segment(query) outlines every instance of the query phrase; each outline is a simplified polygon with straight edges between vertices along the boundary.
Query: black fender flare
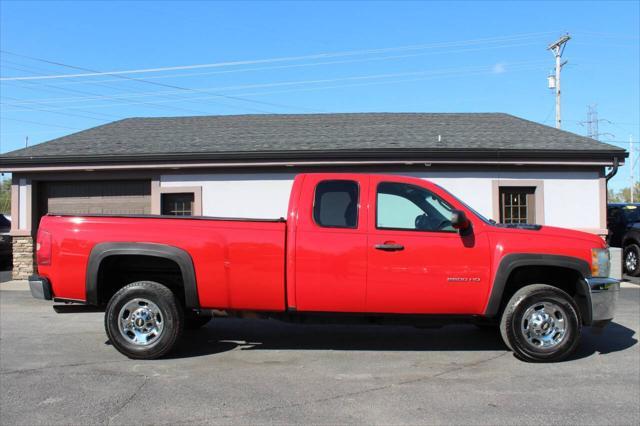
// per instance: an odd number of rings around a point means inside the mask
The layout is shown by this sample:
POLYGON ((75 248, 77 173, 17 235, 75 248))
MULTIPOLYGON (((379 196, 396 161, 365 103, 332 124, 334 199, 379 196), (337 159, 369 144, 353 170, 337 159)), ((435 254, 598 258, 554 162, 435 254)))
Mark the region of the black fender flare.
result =
POLYGON ((108 257, 116 255, 140 255, 158 257, 172 260, 179 266, 182 276, 185 294, 185 301, 187 308, 199 309, 199 300, 194 266, 191 256, 184 250, 180 248, 168 245, 153 243, 123 242, 107 242, 96 244, 91 250, 88 261, 86 275, 86 303, 90 305, 98 305, 99 301, 98 296, 98 274, 101 263, 108 257))
POLYGON ((524 266, 551 266, 567 268, 578 272, 581 278, 578 283, 578 296, 587 298, 582 303, 578 303, 581 309, 583 318, 583 323, 587 324, 591 324, 591 296, 589 287, 585 279, 591 277, 591 269, 589 263, 583 259, 567 256, 530 253, 518 253, 507 255, 503 257, 497 270, 485 312, 485 316, 489 317, 493 317, 497 315, 501 306, 502 298, 508 278, 515 269, 524 266))
POLYGON ((623 238, 621 242, 621 246, 623 249, 627 246, 632 244, 639 245, 640 245, 640 243, 638 240, 638 236, 634 235, 624 235, 623 238))

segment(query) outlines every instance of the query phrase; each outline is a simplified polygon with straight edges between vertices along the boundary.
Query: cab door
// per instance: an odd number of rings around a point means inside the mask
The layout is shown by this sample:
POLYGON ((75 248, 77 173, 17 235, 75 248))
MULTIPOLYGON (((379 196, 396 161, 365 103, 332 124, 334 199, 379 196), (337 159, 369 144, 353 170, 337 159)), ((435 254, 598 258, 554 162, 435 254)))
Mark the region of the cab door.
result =
MULTIPOLYGON (((489 286, 490 258, 487 234, 475 231, 463 237, 451 225, 451 210, 462 208, 457 201, 450 198, 436 186, 420 180, 400 177, 371 176, 369 195, 371 203, 367 249, 368 257, 368 274, 366 305, 367 311, 385 313, 441 314, 466 314, 481 313, 489 286)), ((473 225, 474 217, 467 213, 473 225)))
POLYGON ((330 174, 314 175, 305 175, 299 202, 295 247, 295 307, 299 311, 360 312, 365 310, 367 238, 367 221, 368 177, 364 175, 330 174))

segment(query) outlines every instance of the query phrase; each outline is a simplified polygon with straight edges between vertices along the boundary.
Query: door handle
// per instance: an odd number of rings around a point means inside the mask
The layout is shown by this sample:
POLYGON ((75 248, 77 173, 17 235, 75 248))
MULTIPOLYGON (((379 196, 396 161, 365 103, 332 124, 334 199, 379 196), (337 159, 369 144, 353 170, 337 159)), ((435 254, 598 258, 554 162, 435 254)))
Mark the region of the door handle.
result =
POLYGON ((374 247, 375 249, 385 251, 399 251, 404 250, 404 246, 402 244, 390 243, 385 242, 384 244, 376 244, 374 247))

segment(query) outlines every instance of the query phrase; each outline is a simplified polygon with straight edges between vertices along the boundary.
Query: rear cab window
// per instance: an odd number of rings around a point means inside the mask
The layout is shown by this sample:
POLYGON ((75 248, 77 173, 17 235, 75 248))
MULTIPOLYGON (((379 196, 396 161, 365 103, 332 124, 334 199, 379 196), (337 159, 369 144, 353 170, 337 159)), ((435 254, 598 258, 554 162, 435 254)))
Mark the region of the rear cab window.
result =
POLYGON ((313 217, 314 221, 318 226, 330 228, 349 228, 354 229, 358 227, 359 193, 360 191, 358 182, 351 180, 326 180, 318 183, 315 190, 313 209, 313 217))

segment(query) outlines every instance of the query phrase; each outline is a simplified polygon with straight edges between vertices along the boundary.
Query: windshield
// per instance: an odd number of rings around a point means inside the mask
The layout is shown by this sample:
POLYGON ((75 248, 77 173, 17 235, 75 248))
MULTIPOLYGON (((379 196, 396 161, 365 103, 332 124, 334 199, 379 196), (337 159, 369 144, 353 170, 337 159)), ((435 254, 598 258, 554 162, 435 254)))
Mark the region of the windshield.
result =
POLYGON ((640 209, 635 206, 626 206, 621 210, 623 210, 626 222, 628 223, 635 222, 639 222, 640 220, 640 209))
POLYGON ((5 216, 0 214, 0 228, 9 228, 11 227, 11 223, 5 216))

